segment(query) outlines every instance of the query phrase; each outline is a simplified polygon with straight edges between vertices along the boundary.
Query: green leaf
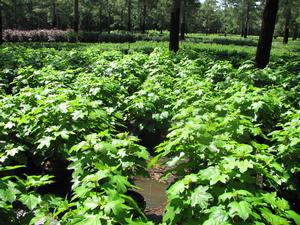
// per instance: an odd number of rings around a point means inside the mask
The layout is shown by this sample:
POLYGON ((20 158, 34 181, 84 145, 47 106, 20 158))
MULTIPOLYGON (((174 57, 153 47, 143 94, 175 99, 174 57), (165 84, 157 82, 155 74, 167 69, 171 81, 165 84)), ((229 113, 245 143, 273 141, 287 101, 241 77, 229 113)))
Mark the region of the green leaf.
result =
POLYGON ((64 130, 60 131, 59 134, 63 139, 68 140, 70 136, 70 134, 74 134, 74 132, 66 130, 65 128, 64 130))
POLYGON ((85 115, 85 113, 81 110, 77 110, 73 112, 72 114, 72 118, 75 122, 76 121, 79 119, 83 119, 85 115))
POLYGON ((144 213, 140 208, 136 202, 132 197, 122 194, 119 195, 123 198, 124 198, 127 203, 134 209, 145 219, 147 219, 144 213))
POLYGON ((17 196, 20 192, 16 187, 16 184, 10 181, 6 182, 8 183, 0 183, 0 200, 2 201, 11 203, 15 201, 17 196))
POLYGON ((233 218, 236 214, 237 215, 244 220, 244 221, 248 219, 248 218, 251 213, 251 206, 248 202, 244 201, 239 202, 235 201, 233 202, 232 202, 228 205, 230 209, 229 211, 229 215, 233 218))
POLYGON ((180 152, 179 156, 176 156, 171 159, 171 160, 166 163, 169 167, 172 167, 176 165, 185 155, 185 153, 184 152, 180 152))
POLYGON ((208 207, 208 205, 209 201, 213 199, 213 196, 209 193, 207 191, 209 188, 205 186, 198 186, 193 192, 191 196, 191 206, 194 207, 197 205, 202 209, 204 209, 208 207))
POLYGON ((22 196, 21 194, 20 200, 22 203, 28 207, 28 209, 33 210, 38 204, 42 202, 42 201, 41 197, 35 194, 31 194, 27 195, 23 194, 22 196))
POLYGON ((210 210, 211 212, 209 216, 209 219, 204 222, 203 225, 229 225, 228 218, 227 212, 224 210, 224 206, 218 206, 216 207, 212 207, 210 210))
POLYGON ((238 167, 240 172, 242 173, 246 172, 249 168, 253 168, 253 166, 252 162, 248 160, 243 160, 245 161, 237 161, 237 167, 238 167))
POLYGON ((131 219, 127 218, 125 219, 127 223, 127 224, 132 225, 154 225, 154 223, 150 221, 146 222, 142 221, 134 221, 131 219))
POLYGON ((62 113, 67 113, 68 111, 68 107, 69 107, 68 103, 62 103, 58 105, 58 107, 62 113))
POLYGON ((45 137, 41 138, 43 139, 38 140, 39 146, 38 144, 37 149, 41 149, 45 147, 48 148, 50 147, 52 139, 53 140, 55 139, 52 137, 47 136, 45 137))
POLYGON ((264 102, 263 101, 259 101, 257 102, 253 102, 251 106, 252 106, 252 110, 253 109, 255 113, 258 112, 259 109, 263 107, 264 102))
POLYGON ((38 187, 49 184, 53 183, 54 181, 50 180, 55 177, 54 176, 46 175, 42 176, 27 176, 27 178, 25 182, 27 187, 38 187))
POLYGON ((236 196, 233 192, 227 192, 229 193, 224 193, 218 197, 218 200, 224 202, 227 200, 229 200, 236 196))
POLYGON ((100 215, 90 215, 86 214, 83 216, 81 216, 72 220, 70 223, 70 225, 100 225, 102 224, 100 219, 101 219, 102 216, 100 215))
POLYGON ((89 209, 93 210, 99 206, 100 204, 101 206, 101 199, 95 195, 94 194, 91 198, 87 198, 84 202, 84 206, 89 209))
POLYGON ((252 146, 248 145, 241 145, 235 149, 234 152, 238 155, 236 156, 243 157, 244 157, 252 153, 253 151, 253 150, 252 146))
POLYGON ((203 179, 209 180, 211 186, 219 182, 226 183, 229 177, 228 175, 224 174, 221 173, 219 168, 217 167, 209 167, 199 172, 199 177, 201 177, 203 179))
POLYGON ((261 211, 263 217, 272 225, 288 225, 290 224, 288 220, 284 218, 277 215, 274 215, 269 209, 265 208, 260 208, 260 212, 261 211))
POLYGON ((98 143, 94 146, 95 152, 104 153, 102 154, 111 153, 116 154, 117 152, 117 148, 113 145, 110 143, 105 142, 101 142, 99 143, 98 143))
POLYGON ((137 157, 144 159, 148 160, 147 159, 149 158, 149 154, 147 150, 145 150, 147 149, 143 147, 139 147, 137 152, 136 153, 137 157))
POLYGON ((285 213, 287 216, 288 217, 292 219, 293 219, 296 224, 296 225, 300 225, 300 215, 295 212, 291 210, 286 211, 285 213))
POLYGON ((185 185, 182 180, 179 181, 170 186, 169 190, 167 190, 167 193, 170 199, 175 198, 173 197, 177 198, 180 194, 181 193, 183 193, 186 187, 185 186, 185 185))
POLYGON ((109 195, 106 198, 106 202, 107 202, 104 206, 104 211, 106 215, 110 215, 112 211, 112 213, 117 217, 122 216, 122 213, 130 209, 132 209, 123 203, 126 201, 122 198, 121 197, 116 190, 108 190, 109 195))
MULTIPOLYGON (((163 217, 163 221, 166 222, 172 221, 177 217, 175 216, 181 213, 181 207, 175 206, 167 205, 166 210, 166 212, 163 217)), ((168 223, 171 224, 173 223, 168 223)))
POLYGON ((276 200, 276 206, 281 210, 286 210, 290 209, 290 207, 288 201, 287 201, 284 199, 280 199, 276 200))
POLYGON ((22 168, 26 167, 22 165, 18 165, 16 166, 8 166, 4 167, 0 166, 0 172, 5 171, 15 170, 16 169, 22 168))
POLYGON ((219 196, 219 201, 225 202, 227 200, 231 200, 229 199, 235 198, 235 199, 240 196, 253 196, 250 192, 240 189, 242 190, 235 190, 232 192, 226 192, 219 196))
POLYGON ((119 175, 115 175, 111 177, 112 182, 116 184, 117 189, 119 193, 125 193, 127 191, 127 187, 131 185, 130 184, 128 181, 127 177, 126 177, 119 175))
POLYGON ((4 127, 6 129, 10 129, 14 127, 16 125, 10 121, 7 123, 6 124, 4 127))

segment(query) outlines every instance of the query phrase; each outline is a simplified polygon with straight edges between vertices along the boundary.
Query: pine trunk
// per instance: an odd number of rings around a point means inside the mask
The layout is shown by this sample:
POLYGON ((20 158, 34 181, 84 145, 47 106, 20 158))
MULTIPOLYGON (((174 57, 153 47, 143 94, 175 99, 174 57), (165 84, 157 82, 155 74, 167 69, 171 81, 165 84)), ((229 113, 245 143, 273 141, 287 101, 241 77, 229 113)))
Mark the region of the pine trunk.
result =
POLYGON ((56 0, 53 0, 52 3, 52 28, 57 28, 57 20, 56 5, 56 0))
POLYGON ((224 21, 223 22, 225 23, 224 30, 224 35, 226 38, 227 34, 227 2, 228 1, 224 0, 224 21))
POLYGON ((169 47, 170 51, 172 51, 177 52, 179 49, 179 40, 180 22, 180 6, 181 0, 173 0, 173 5, 171 13, 171 21, 170 26, 171 24, 170 31, 170 36, 169 47))
POLYGON ((250 4, 248 0, 247 5, 246 17, 244 31, 243 37, 246 38, 247 38, 248 34, 249 23, 250 13, 250 4))
POLYGON ((110 29, 111 23, 110 25, 111 21, 111 17, 110 4, 109 0, 106 0, 106 8, 107 14, 106 29, 109 34, 111 30, 110 29))
POLYGON ((146 29, 146 15, 147 11, 146 4, 146 0, 143 0, 143 8, 142 12, 143 10, 142 15, 143 13, 142 18, 142 23, 141 30, 142 34, 144 34, 146 29))
POLYGON ((0 33, 0 44, 4 43, 3 42, 3 38, 2 25, 2 1, 0 0, 0 30, 1 28, 0 33))
POLYGON ((241 37, 244 37, 244 28, 245 30, 244 26, 244 22, 242 20, 241 29, 241 37))
POLYGON ((131 0, 128 0, 128 19, 127 23, 128 21, 127 28, 130 33, 132 29, 131 25, 132 27, 131 20, 131 0))
POLYGON ((186 1, 182 0, 181 5, 181 13, 180 20, 181 18, 180 32, 180 38, 181 40, 185 40, 186 23, 185 18, 185 2, 186 1))
POLYGON ((34 24, 33 15, 33 5, 32 0, 31 0, 28 2, 29 18, 29 23, 27 27, 29 29, 33 29, 35 28, 34 24))
POLYGON ((279 0, 266 0, 266 3, 264 8, 262 22, 261 31, 257 48, 256 57, 255 62, 256 60, 256 67, 259 68, 265 68, 269 62, 270 54, 272 45, 272 41, 275 27, 276 19, 278 8, 278 4, 279 0))
POLYGON ((14 13, 14 27, 13 25, 14 29, 17 29, 17 4, 16 0, 13 1, 14 13))
POLYGON ((291 15, 291 11, 289 6, 287 6, 288 8, 286 12, 285 24, 284 29, 284 34, 283 43, 286 44, 288 43, 289 34, 289 30, 291 15))
POLYGON ((79 5, 78 0, 74 0, 74 30, 77 34, 79 30, 79 5))
POLYGON ((300 26, 296 23, 295 22, 293 36, 293 40, 296 40, 298 36, 298 26, 300 26))
POLYGON ((99 12, 98 10, 99 16, 99 24, 98 29, 101 34, 102 32, 102 25, 101 27, 102 23, 101 25, 102 19, 101 21, 102 13, 102 7, 100 4, 99 8, 99 12))

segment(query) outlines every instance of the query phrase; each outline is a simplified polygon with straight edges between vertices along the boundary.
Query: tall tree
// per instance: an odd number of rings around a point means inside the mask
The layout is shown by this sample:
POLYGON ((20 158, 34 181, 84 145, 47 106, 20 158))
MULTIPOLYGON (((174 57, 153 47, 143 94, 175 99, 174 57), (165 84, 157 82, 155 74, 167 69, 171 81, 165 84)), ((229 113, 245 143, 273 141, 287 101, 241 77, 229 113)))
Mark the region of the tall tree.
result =
POLYGON ((110 0, 106 0, 106 8, 107 14, 106 29, 109 34, 111 30, 111 4, 110 0))
POLYGON ((283 43, 286 44, 288 43, 289 34, 290 32, 290 28, 292 16, 292 9, 291 9, 293 1, 291 0, 285 0, 284 3, 284 10, 283 8, 284 14, 283 12, 285 20, 284 25, 284 32, 283 43))
POLYGON ((226 38, 227 34, 228 19, 227 16, 228 18, 227 11, 227 6, 228 8, 227 0, 223 0, 222 3, 223 3, 224 11, 224 16, 223 25, 224 35, 226 38))
POLYGON ((78 0, 74 0, 74 30, 77 34, 79 30, 79 4, 78 0))
POLYGON ((143 33, 144 35, 146 28, 146 24, 147 8, 147 4, 146 0, 142 0, 142 16, 141 29, 141 33, 143 33))
POLYGON ((212 32, 218 33, 222 26, 219 15, 220 15, 219 12, 218 2, 215 0, 207 0, 205 1, 204 1, 200 8, 199 13, 199 18, 201 18, 203 30, 204 30, 205 34, 214 33, 212 32))
MULTIPOLYGON (((170 21, 169 16, 170 18, 170 7, 172 6, 173 2, 171 1, 161 0, 157 0, 155 7, 151 13, 153 22, 156 24, 156 29, 160 30, 161 35, 163 32, 167 27, 168 21, 170 21)), ((148 11, 150 11, 149 9, 148 11)), ((149 14, 150 16, 150 13, 149 14)))
POLYGON ((246 38, 247 38, 248 34, 249 27, 250 13, 250 1, 248 0, 246 2, 246 15, 244 27, 243 37, 246 38))
POLYGON ((27 27, 31 29, 35 28, 32 26, 34 26, 33 15, 33 2, 34 1, 30 0, 28 2, 29 19, 29 23, 27 27))
POLYGON ((2 0, 0 0, 0 30, 1 28, 0 33, 0 44, 4 43, 3 42, 3 38, 2 27, 2 6, 3 8, 2 4, 2 0))
POLYGON ((181 19, 180 23, 181 21, 180 28, 180 38, 181 40, 185 40, 185 34, 186 30, 185 27, 186 29, 185 13, 186 8, 185 5, 186 1, 184 0, 182 0, 181 3, 181 14, 180 19, 181 17, 180 21, 181 19))
POLYGON ((272 45, 272 41, 275 27, 276 19, 278 8, 278 4, 279 0, 266 0, 265 6, 263 12, 263 16, 262 20, 261 31, 257 48, 256 57, 255 62, 256 60, 256 67, 259 68, 265 68, 269 62, 270 54, 272 45))
POLYGON ((57 17, 56 4, 56 0, 52 0, 52 28, 56 28, 57 26, 57 17))
POLYGON ((14 14, 13 12, 14 16, 14 23, 13 28, 16 29, 17 27, 17 1, 15 0, 13 0, 13 10, 14 14))
POLYGON ((102 1, 100 0, 99 3, 98 13, 99 21, 98 31, 101 33, 102 31, 102 1))
POLYGON ((180 12, 181 0, 173 0, 173 6, 171 12, 170 32, 169 49, 172 51, 177 52, 179 49, 179 39, 180 21, 180 12))
POLYGON ((127 29, 130 33, 132 29, 131 11, 132 5, 132 1, 130 0, 128 0, 127 4, 129 5, 127 5, 128 9, 128 16, 127 25, 127 29))
POLYGON ((300 1, 294 0, 293 3, 294 3, 292 7, 291 6, 292 10, 292 14, 293 20, 292 19, 293 35, 293 40, 296 40, 297 39, 300 26, 299 27, 300 21, 300 1))
POLYGON ((295 22, 294 27, 293 36, 293 40, 296 40, 298 36, 298 31, 299 27, 298 29, 299 25, 297 22, 295 22))

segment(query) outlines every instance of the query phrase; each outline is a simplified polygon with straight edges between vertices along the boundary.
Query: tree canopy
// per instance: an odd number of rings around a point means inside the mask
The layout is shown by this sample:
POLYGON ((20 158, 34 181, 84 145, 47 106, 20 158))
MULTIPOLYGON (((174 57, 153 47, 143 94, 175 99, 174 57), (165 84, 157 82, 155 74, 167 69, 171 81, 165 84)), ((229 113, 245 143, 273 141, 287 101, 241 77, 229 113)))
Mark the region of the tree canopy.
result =
MULTIPOLYGON (((128 30, 145 32, 145 30, 165 30, 170 28, 170 14, 172 1, 164 0, 78 0, 78 29, 84 31, 95 31, 128 30)), ((249 34, 259 34, 260 30, 262 10, 265 0, 205 0, 201 1, 197 0, 185 0, 184 4, 185 12, 185 32, 216 33, 227 33, 240 34, 245 37, 249 34)), ((26 30, 55 28, 65 30, 74 28, 75 8, 76 0, 47 0, 43 1, 33 0, 3 0, 3 29, 22 29, 26 30)), ((280 4, 277 22, 275 31, 276 35, 284 35, 288 25, 291 36, 298 33, 300 20, 299 15, 300 2, 296 0, 282 0, 280 4)))

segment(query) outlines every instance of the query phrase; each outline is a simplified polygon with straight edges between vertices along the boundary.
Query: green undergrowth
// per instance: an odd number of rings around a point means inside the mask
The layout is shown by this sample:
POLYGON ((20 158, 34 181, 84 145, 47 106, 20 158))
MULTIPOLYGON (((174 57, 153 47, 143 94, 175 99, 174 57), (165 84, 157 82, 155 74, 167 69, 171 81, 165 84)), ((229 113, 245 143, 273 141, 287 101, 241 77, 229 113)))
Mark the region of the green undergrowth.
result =
POLYGON ((231 46, 212 47, 208 50, 201 51, 201 46, 185 43, 185 48, 176 54, 159 47, 150 53, 141 49, 154 48, 155 43, 137 43, 134 50, 126 51, 128 46, 121 44, 113 45, 33 44, 5 45, 1 50, 0 99, 0 214, 6 224, 112 224, 154 224, 143 214, 143 207, 129 191, 135 188, 133 178, 138 175, 147 176, 146 169, 157 162, 160 157, 168 157, 166 164, 174 168, 164 175, 175 174, 177 178, 167 189, 168 201, 162 224, 296 224, 300 224, 299 208, 300 117, 299 98, 300 61, 296 53, 291 53, 285 57, 279 57, 275 54, 269 66, 262 70, 256 69, 251 57, 238 57, 233 54, 234 60, 218 60, 210 56, 220 48, 226 49, 231 46), (162 132, 166 133, 163 141, 156 149, 156 156, 149 165, 149 153, 138 138, 144 132, 150 135, 162 132), (56 184, 62 166, 56 162, 63 162, 70 173, 70 190, 65 190, 60 196, 42 189, 56 184))

